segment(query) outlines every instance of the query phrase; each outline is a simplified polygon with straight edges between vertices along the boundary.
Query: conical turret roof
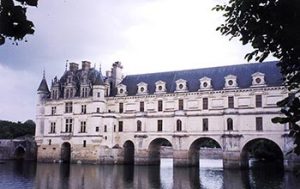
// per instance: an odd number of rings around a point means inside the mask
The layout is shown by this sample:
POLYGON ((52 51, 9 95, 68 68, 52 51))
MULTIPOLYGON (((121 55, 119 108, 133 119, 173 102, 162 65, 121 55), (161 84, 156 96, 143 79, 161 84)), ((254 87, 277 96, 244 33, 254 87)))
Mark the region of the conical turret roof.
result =
POLYGON ((47 82, 45 78, 45 74, 44 73, 43 78, 37 90, 39 92, 45 92, 49 93, 50 92, 48 87, 47 82))

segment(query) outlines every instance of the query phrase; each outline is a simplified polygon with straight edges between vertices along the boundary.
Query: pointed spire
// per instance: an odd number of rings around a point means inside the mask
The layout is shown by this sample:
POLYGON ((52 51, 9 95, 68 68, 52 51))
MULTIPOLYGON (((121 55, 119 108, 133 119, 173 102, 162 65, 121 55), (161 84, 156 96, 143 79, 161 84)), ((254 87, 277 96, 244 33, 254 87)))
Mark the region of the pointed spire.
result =
POLYGON ((38 92, 42 92, 49 93, 50 91, 49 90, 45 76, 45 68, 43 71, 43 77, 41 82, 37 90, 38 92))
POLYGON ((101 64, 100 62, 99 69, 100 74, 101 72, 101 64))
POLYGON ((101 74, 98 74, 94 83, 94 85, 104 85, 104 83, 101 77, 101 74))
POLYGON ((65 71, 67 71, 68 64, 68 60, 66 60, 65 71))
POLYGON ((43 70, 43 79, 45 79, 45 67, 43 70))

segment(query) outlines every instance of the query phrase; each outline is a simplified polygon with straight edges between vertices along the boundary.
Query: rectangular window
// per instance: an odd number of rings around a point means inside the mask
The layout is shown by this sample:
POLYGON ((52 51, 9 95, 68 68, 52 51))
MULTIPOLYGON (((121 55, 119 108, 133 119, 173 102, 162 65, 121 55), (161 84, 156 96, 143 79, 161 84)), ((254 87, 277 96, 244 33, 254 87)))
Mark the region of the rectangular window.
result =
POLYGON ((51 107, 51 115, 55 115, 56 113, 56 107, 51 107))
POLYGON ((144 112, 144 102, 142 100, 140 103, 140 112, 144 112))
POLYGON ((157 131, 161 132, 163 130, 162 126, 163 128, 163 121, 161 120, 157 120, 157 131))
POLYGON ((52 142, 50 138, 48 142, 50 143, 48 143, 50 146, 52 142))
POLYGON ((203 131, 208 131, 208 118, 203 118, 202 123, 203 121, 203 131))
POLYGON ((124 106, 123 108, 123 103, 119 103, 119 113, 123 113, 124 109, 123 111, 124 106))
POLYGON ((179 99, 178 104, 178 108, 179 110, 183 110, 184 108, 184 103, 183 99, 179 99))
POLYGON ((86 147, 86 140, 83 140, 83 147, 86 147))
POLYGON ((98 132, 99 132, 99 127, 96 127, 95 131, 98 132))
POLYGON ((66 132, 67 132, 71 133, 72 131, 73 119, 68 118, 67 120, 66 118, 65 131, 66 132))
POLYGON ((163 102, 164 101, 160 100, 158 102, 158 111, 163 111, 163 102))
POLYGON ((256 130, 258 131, 262 131, 263 129, 263 121, 262 117, 256 117, 256 130))
POLYGON ((50 131, 50 133, 55 133, 56 122, 55 124, 55 122, 51 122, 50 131))
POLYGON ((119 130, 117 131, 122 132, 123 130, 123 121, 119 121, 119 130))
POLYGON ((203 110, 207 110, 208 108, 208 98, 203 98, 203 110))
POLYGON ((232 96, 228 97, 228 108, 234 108, 234 98, 235 97, 232 96))
POLYGON ((83 133, 87 132, 86 131, 86 121, 82 121, 81 124, 80 132, 83 133))
POLYGON ((86 114, 86 105, 81 105, 81 112, 82 114, 86 114))
POLYGON ((96 110, 97 113, 100 113, 100 109, 99 106, 96 110))
POLYGON ((101 93, 99 91, 97 94, 97 97, 100 97, 101 95, 101 93))
POLYGON ((72 102, 66 102, 65 105, 65 113, 72 113, 72 102))
POLYGON ((256 107, 262 107, 262 95, 256 95, 255 97, 256 107))
POLYGON ((107 125, 104 125, 104 132, 107 132, 107 125))

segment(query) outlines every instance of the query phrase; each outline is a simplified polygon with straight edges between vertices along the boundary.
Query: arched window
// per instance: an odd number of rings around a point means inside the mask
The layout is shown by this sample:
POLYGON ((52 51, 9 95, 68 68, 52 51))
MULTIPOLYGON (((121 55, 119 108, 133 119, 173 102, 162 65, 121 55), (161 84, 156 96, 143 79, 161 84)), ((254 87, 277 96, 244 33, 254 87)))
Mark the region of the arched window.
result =
POLYGON ((66 92, 66 98, 69 98, 69 89, 67 89, 66 92))
POLYGON ((176 131, 182 131, 182 121, 178 119, 176 123, 176 131))
POLYGON ((137 129, 138 133, 140 131, 142 131, 142 123, 139 119, 137 122, 137 129))
POLYGON ((227 121, 227 129, 228 131, 232 131, 233 129, 233 120, 230 118, 228 118, 227 121))

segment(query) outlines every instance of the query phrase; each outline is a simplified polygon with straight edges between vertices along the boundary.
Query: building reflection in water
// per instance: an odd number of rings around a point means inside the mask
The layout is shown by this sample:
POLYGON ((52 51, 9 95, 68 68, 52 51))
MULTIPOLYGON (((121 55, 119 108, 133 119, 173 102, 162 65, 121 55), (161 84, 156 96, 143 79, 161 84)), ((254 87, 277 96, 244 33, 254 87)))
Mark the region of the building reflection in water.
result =
MULTIPOLYGON (((207 168, 201 169, 193 167, 186 168, 150 166, 129 166, 105 165, 57 164, 36 164, 36 166, 26 167, 30 169, 36 169, 36 175, 34 170, 29 171, 30 175, 35 174, 34 188, 53 189, 99 189, 109 188, 113 189, 134 188, 166 188, 183 189, 206 188, 220 189, 224 188, 228 189, 237 188, 241 189, 256 188, 299 188, 300 182, 294 174, 282 170, 267 168, 256 168, 244 171, 238 170, 225 170, 218 168, 207 168)), ((26 169, 23 165, 23 171, 26 169)), ((16 174, 20 174, 19 170, 16 174)))

